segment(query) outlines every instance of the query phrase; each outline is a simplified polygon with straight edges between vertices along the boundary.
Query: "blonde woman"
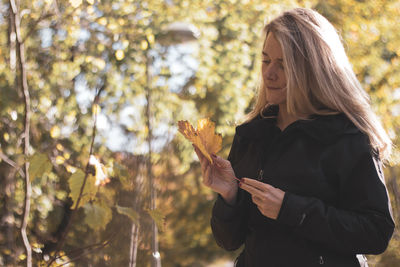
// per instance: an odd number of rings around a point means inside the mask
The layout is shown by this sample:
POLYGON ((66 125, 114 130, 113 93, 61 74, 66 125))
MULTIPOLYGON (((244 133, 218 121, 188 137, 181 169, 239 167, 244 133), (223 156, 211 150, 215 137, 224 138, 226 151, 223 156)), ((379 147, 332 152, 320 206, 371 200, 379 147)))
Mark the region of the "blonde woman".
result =
POLYGON ((236 266, 306 266, 361 266, 356 254, 379 254, 385 251, 394 229, 389 200, 380 163, 390 156, 391 142, 370 106, 369 99, 357 80, 345 53, 339 37, 332 25, 318 13, 309 9, 298 8, 283 13, 265 26, 265 39, 262 51, 262 80, 256 104, 245 123, 237 127, 228 161, 214 155, 214 164, 210 164, 196 147, 195 150, 201 162, 204 184, 219 194, 212 212, 211 226, 217 244, 229 251, 244 248, 236 261, 236 266), (241 183, 236 183, 235 177, 241 178, 241 183))

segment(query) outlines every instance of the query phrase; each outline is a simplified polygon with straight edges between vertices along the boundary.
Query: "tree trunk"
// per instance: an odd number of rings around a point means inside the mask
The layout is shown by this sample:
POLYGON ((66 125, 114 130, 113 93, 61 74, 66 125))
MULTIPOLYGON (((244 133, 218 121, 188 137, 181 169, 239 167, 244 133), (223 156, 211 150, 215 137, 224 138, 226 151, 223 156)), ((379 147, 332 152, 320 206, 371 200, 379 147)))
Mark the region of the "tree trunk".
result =
MULTIPOLYGON (((156 209, 156 198, 157 198, 152 171, 152 138, 151 111, 152 100, 151 97, 151 80, 150 67, 152 64, 152 59, 148 49, 146 56, 146 101, 147 99, 146 108, 146 121, 148 132, 147 138, 148 146, 147 169, 147 175, 149 183, 150 197, 150 209, 152 210, 156 209)), ((152 238, 151 242, 152 256, 151 267, 161 267, 161 261, 159 252, 158 241, 158 231, 157 226, 154 220, 152 220, 152 238)))
MULTIPOLYGON (((22 38, 20 28, 20 22, 19 3, 14 0, 9 0, 11 21, 14 23, 14 32, 10 32, 10 40, 16 38, 16 43, 17 59, 19 72, 17 76, 20 83, 16 90, 22 92, 25 110, 24 115, 24 156, 28 159, 30 144, 30 97, 27 80, 24 43, 22 43, 22 38)), ((29 162, 25 161, 24 165, 25 191, 24 208, 22 217, 21 230, 21 234, 25 248, 26 256, 26 267, 32 267, 32 249, 26 232, 29 218, 31 195, 31 187, 29 173, 29 162)))
MULTIPOLYGON (((137 166, 138 171, 136 177, 135 185, 135 189, 133 195, 134 196, 133 203, 133 210, 139 214, 139 210, 142 205, 142 193, 144 189, 144 176, 145 170, 143 170, 145 167, 142 161, 140 159, 137 166)), ((139 245, 139 240, 140 226, 139 222, 132 222, 131 232, 130 245, 130 258, 129 267, 136 267, 137 252, 139 245)))

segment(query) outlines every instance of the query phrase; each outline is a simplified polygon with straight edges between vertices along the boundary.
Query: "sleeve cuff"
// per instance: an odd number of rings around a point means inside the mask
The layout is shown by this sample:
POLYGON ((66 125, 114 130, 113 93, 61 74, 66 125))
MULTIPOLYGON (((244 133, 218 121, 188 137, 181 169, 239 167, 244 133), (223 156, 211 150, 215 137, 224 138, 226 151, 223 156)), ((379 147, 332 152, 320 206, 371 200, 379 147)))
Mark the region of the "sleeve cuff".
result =
POLYGON ((241 197, 238 191, 238 198, 235 203, 234 205, 231 205, 225 202, 225 201, 221 196, 219 193, 213 209, 213 216, 219 220, 225 221, 229 221, 233 219, 237 216, 238 212, 238 208, 241 201, 241 197))
POLYGON ((307 215, 304 210, 304 199, 301 197, 296 195, 289 192, 285 192, 285 193, 281 208, 278 215, 277 220, 277 221, 289 226, 295 227, 296 226, 301 226, 306 218, 308 216, 307 215))

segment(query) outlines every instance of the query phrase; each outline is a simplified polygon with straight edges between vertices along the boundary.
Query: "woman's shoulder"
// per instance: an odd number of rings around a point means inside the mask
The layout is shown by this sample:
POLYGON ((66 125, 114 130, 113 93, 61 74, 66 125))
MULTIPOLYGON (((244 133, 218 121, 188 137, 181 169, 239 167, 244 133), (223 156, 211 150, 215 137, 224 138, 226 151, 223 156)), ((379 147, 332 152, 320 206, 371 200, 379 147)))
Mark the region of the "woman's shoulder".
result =
POLYGON ((309 119, 305 120, 298 124, 298 128, 302 130, 306 134, 317 141, 324 143, 332 143, 336 141, 341 139, 345 139, 362 138, 362 136, 365 136, 347 116, 343 113, 337 113, 339 114, 327 115, 312 115, 309 119))
POLYGON ((275 121, 277 121, 273 118, 262 118, 261 116, 257 116, 250 121, 244 123, 237 126, 236 127, 236 133, 235 133, 238 138, 250 139, 251 140, 256 140, 265 138, 269 136, 269 134, 273 134, 275 126, 275 121))

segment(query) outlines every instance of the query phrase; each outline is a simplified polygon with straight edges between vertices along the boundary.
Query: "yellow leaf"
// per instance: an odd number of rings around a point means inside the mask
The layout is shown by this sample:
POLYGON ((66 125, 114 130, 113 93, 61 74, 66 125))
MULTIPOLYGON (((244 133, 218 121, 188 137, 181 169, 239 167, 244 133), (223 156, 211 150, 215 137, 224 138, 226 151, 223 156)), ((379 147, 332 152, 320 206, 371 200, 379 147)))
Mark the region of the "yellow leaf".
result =
POLYGON ((107 23, 107 19, 104 17, 103 17, 99 19, 98 22, 100 25, 105 26, 107 23))
POLYGON ((68 165, 67 164, 66 169, 69 173, 75 173, 77 169, 74 167, 70 165, 68 165))
POLYGON ((152 34, 148 34, 147 37, 147 39, 150 44, 154 44, 155 38, 156 37, 152 34))
POLYGON ((55 160, 56 162, 56 164, 60 165, 64 163, 65 161, 65 159, 61 156, 57 156, 55 160))
POLYGON ((165 226, 166 222, 165 219, 166 216, 158 209, 145 209, 152 218, 156 224, 158 229, 161 231, 163 231, 165 230, 165 226))
POLYGON ((98 115, 100 113, 101 109, 101 108, 98 104, 94 104, 92 107, 92 111, 93 115, 98 115))
POLYGON ((41 178, 45 173, 49 173, 52 169, 52 165, 47 155, 42 153, 35 153, 29 160, 30 165, 29 166, 29 173, 31 181, 32 181, 37 178, 41 178))
POLYGON ((120 61, 121 60, 125 57, 124 52, 121 50, 117 50, 115 54, 116 58, 116 59, 120 61))
POLYGON ((55 125, 55 126, 52 127, 50 131, 50 136, 53 138, 58 138, 60 135, 61 131, 59 127, 55 125))
POLYGON ((118 213, 125 215, 130 218, 133 223, 138 224, 139 222, 139 215, 136 211, 129 207, 124 207, 117 205, 116 204, 116 209, 118 213))
POLYGON ((96 202, 92 203, 87 203, 82 207, 84 207, 85 215, 85 222, 88 226, 94 230, 101 230, 106 228, 107 224, 111 221, 112 217, 112 211, 105 203, 101 202, 96 202))
MULTIPOLYGON (((69 196, 73 201, 73 208, 75 208, 84 180, 85 176, 85 174, 82 170, 78 169, 77 168, 76 172, 71 175, 68 181, 70 191, 69 196)), ((90 175, 88 175, 82 194, 79 204, 78 208, 83 206, 86 203, 94 199, 96 195, 97 191, 97 187, 95 185, 95 178, 90 175)))
POLYGON ((127 48, 129 44, 129 41, 127 40, 123 40, 122 44, 123 46, 123 48, 127 48))
POLYGON ((77 8, 78 7, 82 4, 82 0, 71 0, 69 1, 73 8, 77 8))
POLYGON ((219 134, 215 134, 215 124, 207 118, 198 120, 197 127, 196 131, 191 124, 187 121, 178 121, 179 132, 185 136, 185 138, 192 142, 212 164, 211 154, 215 154, 221 150, 222 142, 222 136, 219 134))
POLYGON ((59 151, 63 151, 64 149, 64 148, 62 144, 57 144, 56 147, 59 151))
POLYGON ((4 133, 3 136, 4 139, 7 143, 9 141, 10 137, 8 133, 4 133))
POLYGON ((142 50, 146 50, 148 48, 148 44, 146 40, 142 40, 141 43, 141 48, 142 50))
POLYGON ((119 19, 118 20, 119 25, 123 26, 124 24, 125 26, 125 20, 121 18, 119 19))

